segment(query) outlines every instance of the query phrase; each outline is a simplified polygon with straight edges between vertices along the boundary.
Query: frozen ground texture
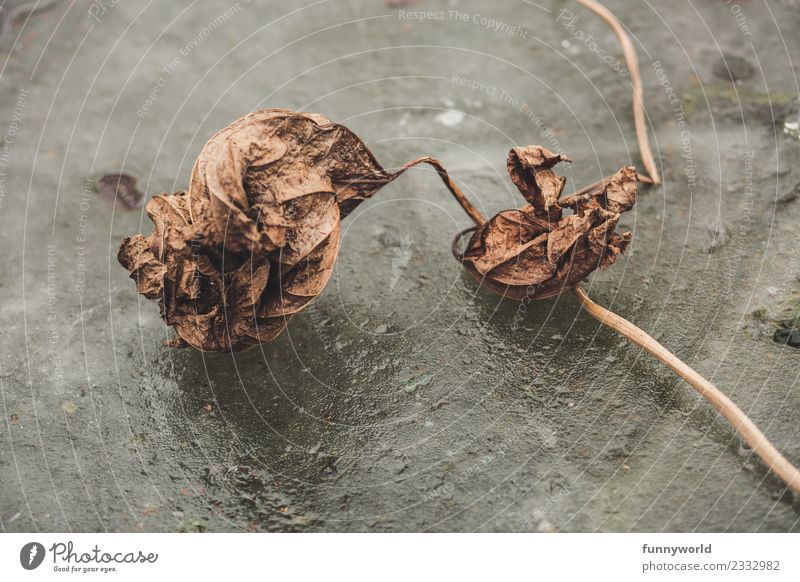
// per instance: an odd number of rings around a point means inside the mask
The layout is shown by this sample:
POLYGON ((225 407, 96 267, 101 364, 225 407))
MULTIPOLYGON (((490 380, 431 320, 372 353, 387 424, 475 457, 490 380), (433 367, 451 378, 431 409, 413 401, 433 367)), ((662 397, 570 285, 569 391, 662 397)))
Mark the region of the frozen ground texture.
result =
MULTIPOLYGON (((428 1, 398 9, 367 0, 306 2, 63 2, 18 21, 0 48, 0 97, 3 132, 0 282, 0 529, 7 531, 330 531, 560 531, 628 530, 799 531, 800 507, 741 445, 733 430, 675 376, 585 315, 571 296, 543 301, 518 314, 518 305, 480 291, 449 254, 451 237, 470 223, 429 169, 414 170, 347 218, 338 267, 325 293, 278 341, 232 357, 162 347, 169 332, 114 258, 122 236, 152 229, 144 213, 115 208, 91 190, 93 180, 106 173, 128 171, 148 194, 185 188, 193 160, 210 134, 248 111, 267 106, 319 112, 354 129, 388 168, 423 154, 440 157, 486 214, 522 203, 504 171, 508 149, 536 142, 571 155, 568 190, 639 161, 632 124, 629 79, 614 63, 622 54, 609 28, 574 2, 428 1), (442 11, 423 20, 418 11, 442 11)), ((800 148, 797 113, 800 6, 794 1, 629 2, 608 1, 636 39, 663 188, 645 188, 622 226, 635 232, 630 253, 587 284, 594 298, 642 326, 732 396, 795 464, 800 463, 800 351, 772 341, 800 286, 800 148)))

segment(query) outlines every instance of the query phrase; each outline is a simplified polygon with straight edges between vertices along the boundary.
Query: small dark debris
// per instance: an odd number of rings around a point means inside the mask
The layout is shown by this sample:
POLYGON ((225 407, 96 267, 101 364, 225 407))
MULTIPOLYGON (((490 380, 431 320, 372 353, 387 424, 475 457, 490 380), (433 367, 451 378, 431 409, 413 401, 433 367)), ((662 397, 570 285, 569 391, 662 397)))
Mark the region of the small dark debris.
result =
POLYGON ((794 187, 784 194, 778 198, 777 202, 780 204, 786 204, 792 202, 796 200, 800 197, 800 182, 794 186, 794 187))
POLYGON ((114 173, 105 175, 96 181, 96 191, 109 202, 117 204, 117 206, 127 210, 133 210, 141 208, 144 198, 144 194, 137 189, 136 185, 137 179, 125 173, 114 173))
POLYGON ((745 59, 737 56, 729 55, 723 55, 715 64, 713 68, 713 72, 715 76, 723 80, 729 80, 733 82, 750 79, 754 75, 755 71, 752 65, 745 59))
POLYGON ((776 330, 773 336, 773 340, 777 343, 800 349, 800 330, 794 329, 787 329, 781 328, 776 330))
POLYGON ((321 477, 325 479, 334 479, 338 477, 339 473, 335 463, 331 463, 323 469, 321 473, 321 477))
POLYGON ((717 223, 716 225, 707 229, 707 236, 704 248, 707 253, 712 254, 716 252, 728 244, 731 239, 731 233, 727 226, 721 223, 717 223))

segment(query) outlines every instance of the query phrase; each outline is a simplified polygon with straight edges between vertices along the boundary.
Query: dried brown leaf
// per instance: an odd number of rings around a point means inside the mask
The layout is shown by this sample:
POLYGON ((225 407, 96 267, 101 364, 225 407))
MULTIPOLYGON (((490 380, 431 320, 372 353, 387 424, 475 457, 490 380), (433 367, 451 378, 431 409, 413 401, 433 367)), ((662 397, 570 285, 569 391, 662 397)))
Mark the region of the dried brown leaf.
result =
POLYGON ((575 286, 597 268, 604 269, 613 263, 630 241, 630 233, 618 234, 614 232, 621 213, 630 209, 635 202, 637 175, 633 167, 622 168, 600 188, 585 195, 560 199, 566 180, 555 175, 552 169, 558 162, 570 160, 564 155, 555 154, 538 145, 511 149, 508 160, 508 167, 511 178, 529 204, 519 209, 501 212, 477 228, 470 239, 463 255, 464 267, 482 285, 499 294, 518 299, 539 299, 558 294, 575 286), (571 214, 564 214, 565 209, 573 210, 571 214))
POLYGON ((349 130, 319 115, 269 108, 246 115, 214 135, 202 150, 194 166, 189 190, 152 197, 146 209, 156 228, 149 237, 138 235, 124 239, 117 258, 129 270, 143 296, 160 301, 162 317, 179 335, 170 345, 190 345, 202 351, 238 351, 275 338, 282 332, 291 317, 321 293, 331 275, 339 247, 341 218, 397 176, 384 170, 361 140, 349 130))

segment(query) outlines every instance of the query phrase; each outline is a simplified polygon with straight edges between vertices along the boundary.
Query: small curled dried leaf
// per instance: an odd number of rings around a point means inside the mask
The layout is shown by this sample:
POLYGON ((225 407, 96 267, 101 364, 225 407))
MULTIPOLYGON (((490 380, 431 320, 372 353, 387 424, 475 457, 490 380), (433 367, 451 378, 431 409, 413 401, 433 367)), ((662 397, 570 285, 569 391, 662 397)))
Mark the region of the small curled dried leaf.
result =
POLYGON ((554 153, 540 146, 527 146, 512 149, 507 160, 510 177, 529 204, 519 209, 503 211, 477 228, 471 237, 463 254, 464 267, 482 285, 496 293, 516 299, 540 299, 556 295, 575 286, 597 268, 606 269, 627 246, 631 233, 618 234, 614 232, 621 213, 631 209, 635 202, 638 175, 633 167, 622 168, 600 188, 584 195, 560 199, 566 180, 554 174, 552 169, 557 163, 569 160, 565 155, 554 153), (564 209, 571 209, 573 213, 564 215, 564 209))

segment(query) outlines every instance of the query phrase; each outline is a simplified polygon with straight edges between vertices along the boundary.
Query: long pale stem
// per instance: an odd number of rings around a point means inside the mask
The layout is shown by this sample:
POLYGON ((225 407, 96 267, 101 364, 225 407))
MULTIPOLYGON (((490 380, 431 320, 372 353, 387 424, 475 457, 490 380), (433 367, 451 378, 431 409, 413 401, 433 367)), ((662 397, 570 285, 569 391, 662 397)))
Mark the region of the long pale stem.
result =
POLYGON ((752 449, 793 491, 800 493, 800 471, 783 456, 744 412, 716 387, 645 332, 630 322, 616 314, 594 303, 580 286, 576 286, 573 291, 589 314, 633 343, 641 347, 671 369, 688 383, 721 413, 741 435, 744 440, 752 449))
POLYGON ((627 33, 613 13, 594 0, 576 0, 582 5, 595 13, 608 24, 617 37, 622 47, 625 59, 630 73, 633 92, 633 114, 639 149, 643 164, 654 184, 660 184, 661 182, 649 143, 644 107, 642 82, 635 48, 627 33))

